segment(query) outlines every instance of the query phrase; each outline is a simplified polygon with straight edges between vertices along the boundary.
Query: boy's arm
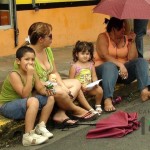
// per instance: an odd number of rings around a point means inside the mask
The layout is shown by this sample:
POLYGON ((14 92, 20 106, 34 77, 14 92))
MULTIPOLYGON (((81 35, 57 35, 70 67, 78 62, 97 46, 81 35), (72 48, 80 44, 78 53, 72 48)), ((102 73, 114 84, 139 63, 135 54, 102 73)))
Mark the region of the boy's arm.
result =
POLYGON ((27 75, 26 80, 26 82, 25 87, 23 84, 21 80, 20 75, 16 72, 12 72, 11 74, 10 72, 9 79, 11 84, 13 88, 22 98, 26 98, 29 97, 30 94, 32 90, 32 83, 33 75, 27 75))
POLYGON ((53 95, 53 92, 49 90, 46 89, 46 88, 42 83, 39 78, 37 74, 36 73, 34 74, 35 80, 35 88, 38 93, 42 95, 47 95, 45 96, 53 95))

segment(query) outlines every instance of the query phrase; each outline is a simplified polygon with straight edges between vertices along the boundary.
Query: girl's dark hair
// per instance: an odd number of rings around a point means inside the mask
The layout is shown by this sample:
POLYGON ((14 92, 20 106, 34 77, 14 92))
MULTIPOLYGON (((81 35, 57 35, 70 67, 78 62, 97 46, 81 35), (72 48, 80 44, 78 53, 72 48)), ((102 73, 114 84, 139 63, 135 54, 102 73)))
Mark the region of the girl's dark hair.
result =
POLYGON ((117 18, 113 17, 109 18, 111 19, 105 24, 107 24, 106 29, 108 33, 112 31, 113 27, 114 28, 119 31, 123 26, 124 20, 123 19, 121 20, 117 18))
POLYGON ((19 48, 18 48, 16 52, 16 59, 17 57, 20 61, 22 57, 28 52, 33 53, 35 56, 35 52, 31 47, 27 46, 23 46, 19 48))
POLYGON ((94 49, 93 43, 84 41, 77 41, 73 50, 72 56, 73 54, 73 60, 74 62, 78 61, 78 57, 75 55, 80 52, 84 52, 88 51, 90 53, 90 57, 91 56, 89 61, 93 61, 93 57, 94 49))

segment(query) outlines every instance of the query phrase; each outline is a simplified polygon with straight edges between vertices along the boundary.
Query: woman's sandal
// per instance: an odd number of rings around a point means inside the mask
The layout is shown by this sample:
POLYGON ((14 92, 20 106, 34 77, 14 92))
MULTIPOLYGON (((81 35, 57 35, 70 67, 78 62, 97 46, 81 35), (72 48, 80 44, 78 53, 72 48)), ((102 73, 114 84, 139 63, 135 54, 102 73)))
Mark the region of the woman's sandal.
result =
POLYGON ((102 112, 102 110, 101 105, 95 105, 95 110, 100 116, 102 112))
POLYGON ((55 127, 55 128, 59 129, 63 129, 62 130, 66 128, 74 128, 78 126, 78 121, 77 121, 74 123, 68 123, 67 121, 71 120, 72 119, 68 118, 66 119, 62 122, 54 121, 55 127))
POLYGON ((93 113, 91 110, 89 111, 84 115, 82 117, 74 116, 70 117, 74 120, 79 120, 81 122, 92 121, 97 119, 98 117, 98 113, 93 113), (89 116, 91 117, 88 117, 89 116))

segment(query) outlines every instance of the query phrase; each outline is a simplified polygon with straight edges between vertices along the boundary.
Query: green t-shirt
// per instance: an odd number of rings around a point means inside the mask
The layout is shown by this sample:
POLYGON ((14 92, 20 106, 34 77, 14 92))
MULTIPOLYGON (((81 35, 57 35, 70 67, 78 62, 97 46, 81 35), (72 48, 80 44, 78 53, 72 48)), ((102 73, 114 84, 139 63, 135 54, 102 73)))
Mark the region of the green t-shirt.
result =
MULTIPOLYGON (((4 103, 12 101, 17 99, 21 99, 22 97, 15 91, 10 82, 9 77, 9 73, 4 81, 3 86, 2 84, 2 89, 0 95, 0 104, 4 104, 4 103)), ((25 84, 25 83, 19 72, 16 70, 12 71, 13 72, 17 72, 19 75, 24 86, 25 84)), ((34 77, 33 79, 33 83, 32 83, 34 87, 34 77)))
POLYGON ((38 77, 39 75, 40 80, 45 82, 48 81, 49 74, 53 71, 53 66, 52 61, 54 61, 54 59, 52 51, 50 47, 48 47, 47 49, 46 47, 46 52, 48 59, 48 60, 50 64, 50 69, 49 70, 45 70, 41 65, 37 58, 35 58, 35 67, 38 77))

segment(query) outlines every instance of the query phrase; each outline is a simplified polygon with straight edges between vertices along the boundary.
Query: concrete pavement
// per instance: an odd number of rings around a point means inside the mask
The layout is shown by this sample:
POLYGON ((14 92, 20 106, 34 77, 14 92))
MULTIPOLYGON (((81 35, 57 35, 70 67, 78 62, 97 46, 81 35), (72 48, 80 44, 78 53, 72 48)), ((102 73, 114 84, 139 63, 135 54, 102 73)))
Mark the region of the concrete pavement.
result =
MULTIPOLYGON (((126 99, 123 100, 120 104, 116 105, 117 111, 121 110, 129 113, 132 112, 137 112, 138 114, 138 118, 141 122, 141 127, 137 130, 121 138, 112 138, 92 139, 86 139, 86 135, 89 130, 95 128, 95 126, 83 125, 76 128, 71 129, 64 131, 59 130, 55 129, 51 129, 51 131, 54 135, 54 138, 50 139, 47 143, 40 145, 37 146, 23 147, 21 143, 21 139, 15 146, 15 144, 7 147, 8 148, 3 148, 3 150, 20 150, 18 149, 27 150, 78 150, 102 150, 100 149, 109 150, 135 150, 133 149, 140 150, 149 150, 150 144, 149 140, 150 134, 150 129, 149 131, 150 125, 150 101, 149 101, 142 103, 139 97, 139 93, 135 93, 134 100, 133 98, 130 102, 126 99)), ((103 118, 107 118, 110 114, 106 113, 103 113, 96 122, 97 122, 103 118)))
MULTIPOLYGON (((61 150, 76 150, 80 149, 87 150, 97 150, 101 149, 108 150, 132 150, 134 149, 139 150, 143 149, 144 150, 148 150, 149 146, 150 146, 149 141, 150 134, 149 129, 150 109, 150 101, 148 101, 144 103, 141 102, 139 98, 139 93, 135 91, 133 94, 133 96, 129 101, 128 97, 128 93, 125 93, 124 99, 122 103, 118 105, 117 106, 116 104, 117 110, 123 110, 127 112, 131 112, 136 111, 139 115, 139 120, 144 117, 143 125, 140 129, 136 131, 131 134, 119 139, 111 139, 113 138, 90 140, 86 140, 85 136, 88 130, 94 127, 90 127, 86 125, 77 127, 77 128, 66 130, 68 131, 63 131, 52 128, 50 128, 51 132, 54 133, 54 138, 50 139, 47 143, 37 146, 27 147, 23 147, 21 143, 21 139, 17 139, 19 140, 16 144, 14 143, 10 145, 6 143, 6 148, 1 148, 4 150, 9 150, 7 149, 15 150, 19 149, 32 150, 39 149, 48 150, 48 149, 52 150, 56 149, 61 150)), ((68 69, 72 60, 72 46, 68 46, 70 47, 66 47, 53 49, 55 59, 57 68, 62 76, 65 78, 68 74, 68 69)), ((9 56, 0 58, 0 81, 2 82, 8 73, 8 72, 12 70, 13 63, 15 56, 13 55, 9 56)), ((150 36, 145 36, 144 41, 145 52, 150 51, 150 36)), ((110 114, 104 114, 98 119, 101 119, 108 116, 110 114)), ((133 88, 129 87, 129 90, 133 88)), ((123 92, 124 88, 123 90, 119 92, 123 92)))

